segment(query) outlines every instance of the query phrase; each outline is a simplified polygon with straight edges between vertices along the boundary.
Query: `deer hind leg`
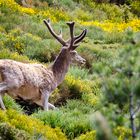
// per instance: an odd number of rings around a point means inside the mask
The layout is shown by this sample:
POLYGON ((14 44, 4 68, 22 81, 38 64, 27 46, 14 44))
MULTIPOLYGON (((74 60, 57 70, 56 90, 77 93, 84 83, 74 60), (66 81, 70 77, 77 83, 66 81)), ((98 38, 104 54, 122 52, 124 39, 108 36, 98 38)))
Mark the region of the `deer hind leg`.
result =
POLYGON ((1 109, 6 110, 5 106, 3 102, 2 97, 4 93, 7 89, 7 87, 5 83, 3 82, 4 83, 0 83, 0 108, 3 108, 1 109))

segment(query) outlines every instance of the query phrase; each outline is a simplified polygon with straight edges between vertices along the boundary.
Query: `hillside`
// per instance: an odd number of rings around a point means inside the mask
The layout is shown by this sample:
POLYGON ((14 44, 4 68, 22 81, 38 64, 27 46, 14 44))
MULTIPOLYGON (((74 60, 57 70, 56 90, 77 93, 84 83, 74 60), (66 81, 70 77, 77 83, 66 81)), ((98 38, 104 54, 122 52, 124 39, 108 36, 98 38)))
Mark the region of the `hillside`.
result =
POLYGON ((87 35, 76 50, 86 61, 85 65, 75 64, 71 65, 65 78, 61 85, 54 91, 49 100, 50 103, 54 104, 58 108, 54 110, 44 111, 37 105, 21 99, 16 101, 7 95, 3 98, 7 111, 0 110, 0 139, 5 140, 91 140, 139 140, 140 136, 140 50, 140 4, 139 0, 124 0, 123 3, 116 1, 100 0, 25 0, 0 0, 0 59, 10 59, 26 63, 37 63, 42 64, 47 67, 51 65, 61 50, 61 45, 51 35, 43 22, 43 19, 50 19, 54 30, 58 33, 62 29, 64 39, 68 39, 70 35, 68 26, 65 23, 69 21, 75 21, 75 34, 78 35, 86 28, 88 31, 87 35), (134 118, 130 118, 130 113, 136 117, 134 118))

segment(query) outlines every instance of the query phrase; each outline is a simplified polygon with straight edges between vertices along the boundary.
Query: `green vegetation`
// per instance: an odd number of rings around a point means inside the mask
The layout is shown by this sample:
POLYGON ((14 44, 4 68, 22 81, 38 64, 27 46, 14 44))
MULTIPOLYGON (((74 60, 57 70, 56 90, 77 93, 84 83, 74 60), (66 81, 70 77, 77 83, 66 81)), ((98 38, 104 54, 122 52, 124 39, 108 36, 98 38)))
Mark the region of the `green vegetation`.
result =
MULTIPOLYGON (((29 117, 24 111, 24 106, 20 105, 8 96, 4 96, 4 102, 8 110, 4 111, 0 110, 0 139, 7 140, 30 140, 34 139, 49 140, 64 140, 68 139, 73 140, 132 140, 132 132, 129 117, 130 94, 133 94, 134 108, 136 109, 140 101, 140 44, 140 9, 139 11, 140 4, 139 0, 126 0, 120 5, 116 5, 113 1, 110 3, 106 0, 101 1, 95 0, 27 0, 26 3, 27 8, 24 7, 20 0, 0 0, 0 59, 11 59, 23 62, 28 62, 32 63, 36 62, 45 64, 47 66, 52 63, 58 54, 61 47, 49 33, 43 23, 43 18, 51 18, 54 29, 58 32, 60 28, 63 28, 63 35, 66 40, 69 36, 69 31, 65 23, 70 20, 74 20, 76 23, 76 27, 75 34, 79 34, 83 28, 88 28, 88 33, 85 39, 77 49, 77 51, 82 57, 86 59, 86 64, 81 66, 75 64, 71 66, 62 84, 55 90, 49 101, 56 105, 58 109, 45 112, 35 107, 35 111, 29 117)), ((140 134, 140 113, 137 113, 135 120, 135 125, 137 128, 137 136, 136 140, 139 140, 140 134)))

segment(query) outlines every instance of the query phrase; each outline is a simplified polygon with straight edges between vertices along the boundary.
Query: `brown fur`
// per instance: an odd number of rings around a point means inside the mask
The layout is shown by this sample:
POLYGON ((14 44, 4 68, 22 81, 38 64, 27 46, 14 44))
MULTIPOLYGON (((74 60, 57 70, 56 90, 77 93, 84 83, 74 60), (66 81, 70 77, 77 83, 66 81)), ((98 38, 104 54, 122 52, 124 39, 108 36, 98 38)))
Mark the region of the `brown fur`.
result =
POLYGON ((0 60, 0 69, 1 79, 1 83, 4 82, 7 86, 7 90, 6 90, 10 96, 16 99, 19 97, 23 98, 25 100, 31 100, 36 103, 40 102, 39 103, 39 105, 43 106, 44 105, 40 104, 41 96, 41 90, 44 90, 44 86, 48 88, 45 90, 49 90, 51 93, 56 87, 55 80, 52 71, 47 69, 47 68, 40 64, 26 64, 19 62, 18 62, 11 60, 0 60))

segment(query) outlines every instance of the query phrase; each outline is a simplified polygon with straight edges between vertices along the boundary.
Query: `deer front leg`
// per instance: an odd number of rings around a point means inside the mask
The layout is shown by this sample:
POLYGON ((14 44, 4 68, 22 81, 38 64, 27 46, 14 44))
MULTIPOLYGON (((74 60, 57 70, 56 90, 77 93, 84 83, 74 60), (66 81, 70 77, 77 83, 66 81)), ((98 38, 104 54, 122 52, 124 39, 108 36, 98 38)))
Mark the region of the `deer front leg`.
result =
POLYGON ((2 99, 2 95, 0 95, 0 105, 1 109, 6 110, 5 106, 2 99))
POLYGON ((49 109, 50 109, 54 110, 55 108, 55 106, 53 104, 49 103, 48 104, 49 109))
POLYGON ((43 108, 46 112, 47 111, 49 110, 49 102, 48 104, 49 96, 50 96, 48 92, 44 92, 46 93, 43 93, 43 108))
POLYGON ((1 109, 6 110, 5 106, 2 99, 2 95, 3 93, 6 89, 6 85, 4 83, 0 83, 0 108, 3 108, 1 109))

